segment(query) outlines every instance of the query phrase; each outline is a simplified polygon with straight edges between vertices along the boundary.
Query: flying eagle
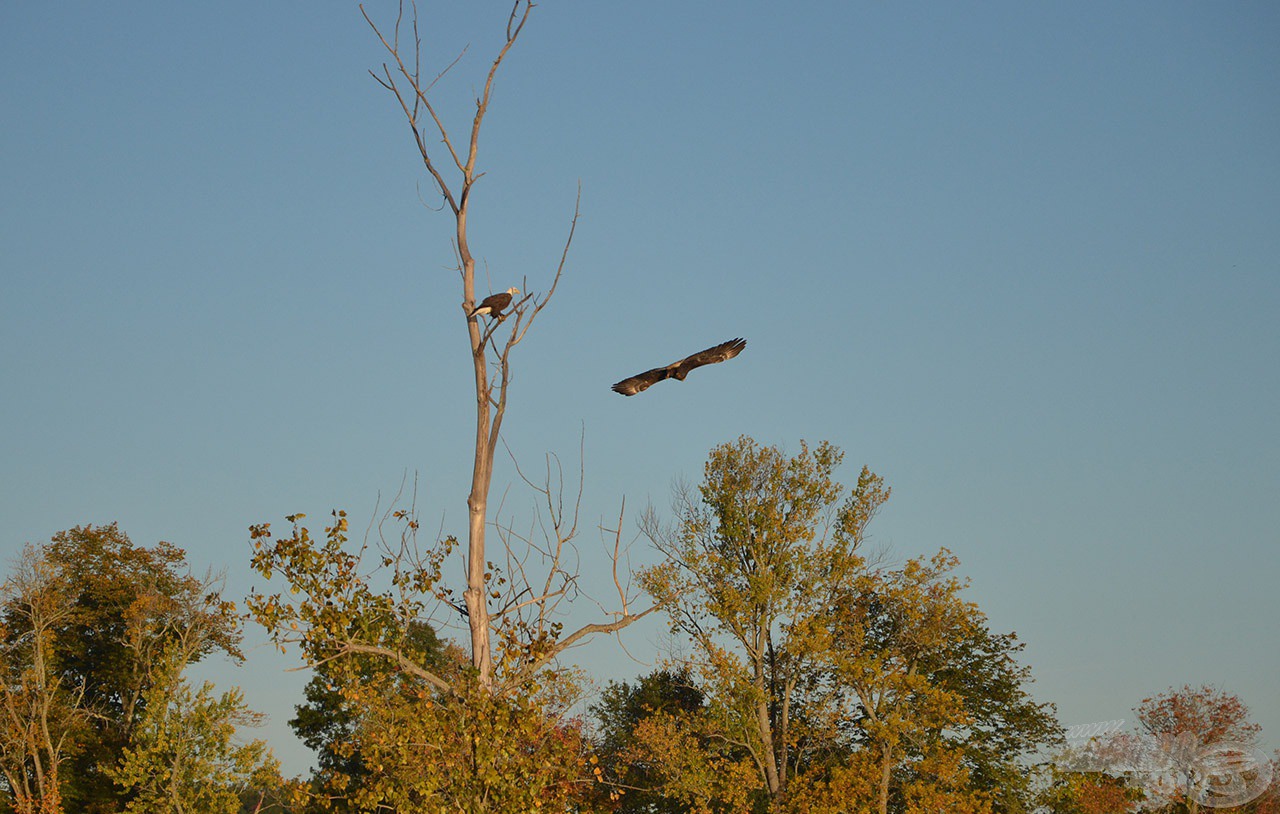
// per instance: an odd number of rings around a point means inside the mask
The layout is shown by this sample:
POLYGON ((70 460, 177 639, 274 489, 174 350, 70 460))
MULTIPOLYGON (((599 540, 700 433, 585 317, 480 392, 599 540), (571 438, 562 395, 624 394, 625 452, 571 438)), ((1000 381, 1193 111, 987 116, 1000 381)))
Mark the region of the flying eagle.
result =
POLYGON ((738 338, 720 344, 694 354, 671 364, 649 370, 614 384, 612 390, 625 396, 632 396, 663 380, 672 378, 683 381, 691 370, 704 365, 722 362, 737 356, 746 346, 746 339, 738 338))
POLYGON ((514 295, 520 293, 518 288, 512 287, 503 292, 489 295, 471 310, 468 316, 473 317, 484 314, 496 317, 500 316, 502 310, 510 304, 514 295))

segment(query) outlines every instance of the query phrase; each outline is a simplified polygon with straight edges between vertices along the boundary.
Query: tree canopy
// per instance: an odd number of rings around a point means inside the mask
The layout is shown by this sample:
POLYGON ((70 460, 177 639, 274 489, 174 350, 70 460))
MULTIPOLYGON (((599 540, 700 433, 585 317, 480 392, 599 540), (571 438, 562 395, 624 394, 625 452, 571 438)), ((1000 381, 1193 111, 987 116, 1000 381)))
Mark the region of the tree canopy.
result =
MULTIPOLYGON (((635 721, 631 762, 646 765, 650 789, 713 810, 717 805, 687 792, 712 789, 688 755, 696 743, 717 753, 721 774, 727 761, 747 777, 754 806, 811 806, 815 794, 831 794, 834 786, 863 789, 875 810, 1016 810, 1029 798, 1018 758, 1060 736, 1051 706, 1034 702, 1026 689, 1030 671, 1014 661, 1021 647, 1014 635, 992 633, 977 606, 963 598, 965 583, 951 575, 959 561, 946 550, 893 568, 864 552, 868 525, 891 493, 881 479, 865 467, 850 490, 833 478, 844 454, 831 444, 803 445, 794 456, 745 436, 711 450, 699 488, 676 490, 673 522, 664 525, 651 513, 645 529, 667 560, 642 573, 644 584, 666 611, 673 631, 686 637, 692 649, 674 664, 695 680, 705 706, 635 721)), ((613 711, 607 721, 615 729, 620 713, 613 711)))
POLYGON ((171 704, 205 703, 205 696, 183 696, 182 671, 214 653, 241 660, 239 620, 233 603, 222 598, 218 576, 191 574, 182 549, 163 541, 150 548, 136 546, 116 524, 79 526, 58 533, 44 546, 28 546, 0 596, 3 627, 0 667, 5 671, 4 699, 8 712, 0 755, 15 810, 68 811, 102 814, 121 811, 138 797, 131 784, 120 784, 117 761, 171 716, 166 711, 171 704))

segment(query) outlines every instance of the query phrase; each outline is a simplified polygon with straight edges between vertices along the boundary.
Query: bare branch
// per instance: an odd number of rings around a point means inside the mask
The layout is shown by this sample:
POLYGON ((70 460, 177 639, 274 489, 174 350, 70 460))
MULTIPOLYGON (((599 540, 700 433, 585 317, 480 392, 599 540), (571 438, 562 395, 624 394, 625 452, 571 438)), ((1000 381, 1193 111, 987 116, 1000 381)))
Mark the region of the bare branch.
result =
MULTIPOLYGON (((487 75, 482 97, 477 100, 477 108, 472 125, 467 162, 463 168, 464 176, 470 181, 473 175, 478 147, 480 128, 490 100, 493 83, 498 69, 521 32, 533 8, 533 3, 528 0, 517 0, 508 21, 506 42, 493 62, 487 75), (512 23, 522 3, 525 7, 518 23, 512 29, 512 23)), ((469 189, 469 185, 463 191, 464 206, 469 189)))
MULTIPOLYGON (((414 20, 415 38, 415 68, 411 70, 402 59, 399 48, 399 29, 403 8, 402 3, 396 23, 392 43, 388 41, 370 17, 362 4, 358 6, 366 21, 397 65, 398 72, 403 76, 413 90, 414 104, 410 107, 399 87, 392 77, 388 66, 384 63, 383 68, 386 81, 373 76, 383 87, 391 91, 400 105, 409 123, 424 164, 437 183, 456 216, 463 207, 455 198, 447 182, 436 167, 418 124, 417 110, 420 105, 427 110, 440 133, 442 140, 459 169, 463 167, 450 141, 447 131, 426 96, 426 89, 421 86, 417 66, 421 48, 416 31, 416 11, 414 20)), ((468 185, 468 173, 464 173, 464 198, 468 185)), ((449 67, 461 58, 460 54, 449 67)), ((431 84, 438 80, 439 76, 431 84)))
POLYGON ((628 602, 626 593, 620 582, 618 574, 618 564, 620 557, 620 544, 623 521, 625 513, 625 496, 621 502, 620 515, 617 529, 615 535, 615 542, 613 554, 611 558, 612 568, 612 573, 614 584, 618 592, 624 616, 628 609, 628 602))
POLYGON ((443 679, 431 672, 423 668, 407 657, 399 650, 384 647, 353 642, 342 645, 342 652, 347 653, 362 653, 380 656, 395 661, 401 669, 427 682, 436 688, 444 692, 452 692, 452 686, 443 679))
POLYGON ((550 288, 540 302, 535 302, 535 306, 524 331, 520 332, 510 344, 514 346, 522 340, 525 332, 531 327, 534 319, 549 302, 554 295, 561 279, 576 229, 576 225, 580 216, 581 182, 579 180, 575 203, 575 207, 569 230, 561 256, 550 288))
POLYGON ((625 615, 609 623, 593 623, 584 625, 560 641, 553 647, 520 670, 504 683, 504 691, 518 686, 536 673, 566 650, 572 647, 578 642, 595 633, 614 633, 627 627, 658 609, 660 607, 655 605, 637 614, 625 615))

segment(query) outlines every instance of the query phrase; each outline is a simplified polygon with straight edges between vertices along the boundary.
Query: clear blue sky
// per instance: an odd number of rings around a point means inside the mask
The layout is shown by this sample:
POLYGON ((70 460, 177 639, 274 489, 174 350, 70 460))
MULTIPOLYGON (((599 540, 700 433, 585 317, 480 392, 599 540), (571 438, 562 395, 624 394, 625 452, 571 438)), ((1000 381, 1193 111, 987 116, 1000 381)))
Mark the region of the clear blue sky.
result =
MULTIPOLYGON (((846 481, 867 463, 895 489, 872 533, 898 559, 951 547, 995 628, 1019 632, 1042 699, 1057 702, 1064 724, 1126 718, 1141 699, 1176 684, 1212 682, 1249 703, 1270 747, 1280 746, 1280 590, 1280 7, 1270 1, 1030 4, 544 2, 499 79, 483 139, 471 243, 496 289, 549 284, 581 180, 583 214, 560 293, 518 352, 506 440, 532 466, 549 450, 572 462, 585 434, 584 569, 603 572, 594 525, 650 503, 665 509, 673 477, 697 481, 708 448, 743 433, 796 450, 800 439, 832 441, 847 450, 846 481), (626 400, 608 391, 615 380, 738 335, 750 342, 740 359, 626 400)), ((365 72, 384 58, 353 4, 3 4, 0 21, 0 555, 77 524, 118 521, 139 545, 165 539, 186 548, 194 565, 226 568, 233 598, 249 589, 247 525, 344 506, 358 529, 406 472, 419 472, 425 525, 463 533, 473 395, 447 216, 423 207, 436 202, 395 103, 365 72)), ((505 21, 506 3, 421 3, 432 71, 472 47, 440 88, 444 116, 460 131, 505 21)), ((311 759, 284 726, 306 677, 259 647, 243 669, 210 668, 273 717, 266 733, 293 772, 311 759)), ((629 678, 648 670, 608 642, 578 652, 597 678, 629 678)), ((664 633, 657 623, 624 637, 632 654, 651 660, 664 633)), ((528 523, 528 501, 513 487, 505 510, 528 523)), ((389 23, 395 4, 370 0, 370 13, 389 23)))

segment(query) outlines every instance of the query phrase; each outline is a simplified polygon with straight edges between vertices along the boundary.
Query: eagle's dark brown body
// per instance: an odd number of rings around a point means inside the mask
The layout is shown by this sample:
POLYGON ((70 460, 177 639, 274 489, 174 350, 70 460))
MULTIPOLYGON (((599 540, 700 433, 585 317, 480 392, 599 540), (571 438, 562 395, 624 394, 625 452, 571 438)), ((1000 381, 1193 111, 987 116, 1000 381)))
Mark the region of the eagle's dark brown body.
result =
POLYGON ((468 316, 474 316, 486 314, 495 317, 500 316, 501 312, 511 303, 514 294, 519 293, 518 289, 513 287, 504 292, 500 292, 488 296, 472 309, 468 316))
POLYGON ((665 366, 652 369, 623 380, 613 385, 611 389, 625 396, 635 395, 660 381, 672 378, 683 381, 692 370, 704 365, 722 362, 737 356, 745 347, 746 339, 738 338, 712 347, 665 366))

